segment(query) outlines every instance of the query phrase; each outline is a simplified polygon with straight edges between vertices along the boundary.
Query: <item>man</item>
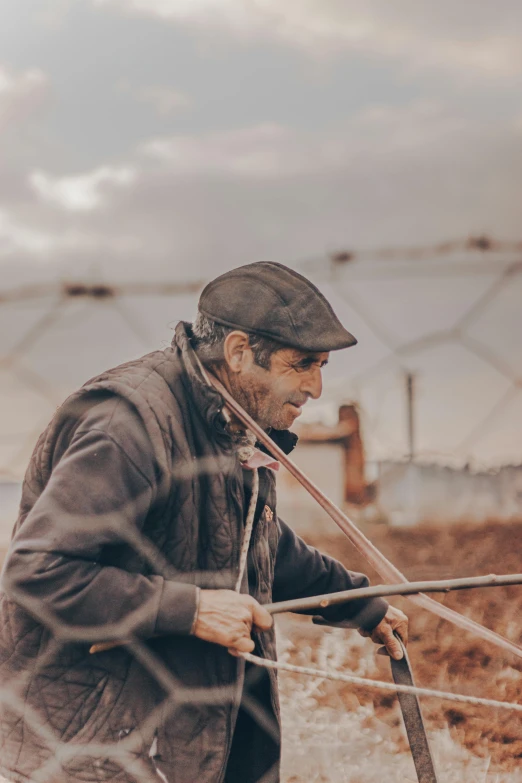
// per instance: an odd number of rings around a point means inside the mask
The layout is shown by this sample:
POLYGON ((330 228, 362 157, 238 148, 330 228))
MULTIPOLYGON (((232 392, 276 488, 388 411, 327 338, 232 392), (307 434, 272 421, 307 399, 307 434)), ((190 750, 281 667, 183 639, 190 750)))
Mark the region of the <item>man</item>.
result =
MULTIPOLYGON (((340 323, 325 298, 308 280, 281 265, 262 262, 238 268, 212 281, 203 291, 195 324, 178 323, 172 346, 116 368, 91 381, 65 402, 38 441, 26 475, 20 512, 4 569, 0 653, 4 685, 0 770, 10 781, 167 781, 171 783, 243 783, 278 780, 279 716, 275 672, 246 665, 239 653, 251 651, 275 659, 274 624, 263 603, 365 586, 369 580, 305 545, 276 514, 274 463, 224 409, 223 400, 207 380, 212 371, 244 408, 287 453, 297 440, 288 430, 307 401, 321 395, 321 371, 331 351, 348 347, 357 341, 340 323), (90 645, 110 640, 127 643, 92 654, 90 645), (247 558, 244 573, 240 573, 242 548, 247 558)), ((357 601, 322 612, 327 621, 349 620, 396 657, 402 656, 393 630, 407 640, 407 617, 381 599, 357 601)))

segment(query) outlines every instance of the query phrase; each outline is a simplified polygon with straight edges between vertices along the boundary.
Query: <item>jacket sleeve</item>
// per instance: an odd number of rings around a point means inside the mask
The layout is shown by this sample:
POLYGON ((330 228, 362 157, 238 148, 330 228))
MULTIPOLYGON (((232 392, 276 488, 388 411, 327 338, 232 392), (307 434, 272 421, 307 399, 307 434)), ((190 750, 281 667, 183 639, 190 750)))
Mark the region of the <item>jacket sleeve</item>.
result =
POLYGON ((13 538, 2 576, 2 586, 7 595, 56 634, 71 639, 95 642, 107 639, 122 639, 134 636, 145 638, 158 634, 190 634, 196 611, 197 589, 194 585, 165 580, 161 575, 146 576, 106 564, 107 553, 128 546, 146 556, 140 531, 150 507, 154 492, 151 482, 115 440, 106 431, 84 428, 75 434, 51 475, 49 482, 13 538))
MULTIPOLYGON (((341 563, 308 545, 287 525, 279 519, 281 534, 276 555, 273 590, 273 598, 274 602, 347 590, 369 586, 369 578, 363 574, 347 570, 341 563)), ((320 615, 330 622, 338 622, 349 619, 354 626, 370 631, 383 619, 388 607, 387 602, 381 598, 360 599, 327 609, 305 611, 304 614, 320 615)))

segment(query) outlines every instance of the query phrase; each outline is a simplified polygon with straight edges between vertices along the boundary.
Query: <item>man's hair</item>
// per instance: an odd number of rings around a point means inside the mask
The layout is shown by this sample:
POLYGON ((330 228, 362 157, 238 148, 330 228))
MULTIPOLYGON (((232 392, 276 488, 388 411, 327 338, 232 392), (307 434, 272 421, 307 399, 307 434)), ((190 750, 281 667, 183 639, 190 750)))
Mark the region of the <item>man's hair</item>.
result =
MULTIPOLYGON (((192 326, 192 344, 200 359, 212 364, 217 364, 224 361, 224 343, 227 335, 238 329, 222 325, 210 319, 198 311, 196 318, 192 326)), ((266 370, 270 369, 272 355, 284 347, 278 342, 253 333, 248 333, 250 347, 251 347, 255 363, 266 370)))

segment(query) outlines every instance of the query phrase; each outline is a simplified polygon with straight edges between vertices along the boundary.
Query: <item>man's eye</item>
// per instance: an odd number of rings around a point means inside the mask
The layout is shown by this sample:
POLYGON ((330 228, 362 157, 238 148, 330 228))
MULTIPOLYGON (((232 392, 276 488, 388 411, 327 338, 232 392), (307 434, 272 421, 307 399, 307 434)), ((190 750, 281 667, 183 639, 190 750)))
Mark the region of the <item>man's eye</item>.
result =
POLYGON ((312 359, 303 359, 296 362, 291 365, 294 370, 298 372, 309 372, 315 365, 321 370, 328 362, 328 360, 321 361, 312 359))

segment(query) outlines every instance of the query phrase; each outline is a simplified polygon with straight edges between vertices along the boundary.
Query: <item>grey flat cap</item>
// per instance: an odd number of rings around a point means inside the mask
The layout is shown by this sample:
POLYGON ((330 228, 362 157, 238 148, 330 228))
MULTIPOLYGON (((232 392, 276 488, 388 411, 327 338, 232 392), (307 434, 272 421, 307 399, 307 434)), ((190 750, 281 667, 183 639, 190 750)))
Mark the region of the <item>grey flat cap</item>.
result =
POLYGON ((199 303, 199 309, 202 314, 223 325, 268 337, 284 345, 306 351, 319 352, 343 349, 357 344, 356 338, 343 327, 324 295, 305 277, 281 264, 273 262, 257 262, 231 270, 211 281, 202 292, 199 303))

